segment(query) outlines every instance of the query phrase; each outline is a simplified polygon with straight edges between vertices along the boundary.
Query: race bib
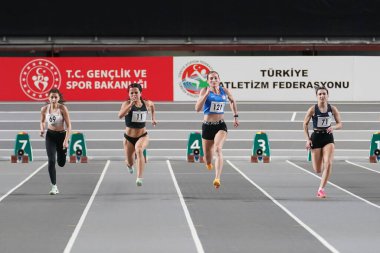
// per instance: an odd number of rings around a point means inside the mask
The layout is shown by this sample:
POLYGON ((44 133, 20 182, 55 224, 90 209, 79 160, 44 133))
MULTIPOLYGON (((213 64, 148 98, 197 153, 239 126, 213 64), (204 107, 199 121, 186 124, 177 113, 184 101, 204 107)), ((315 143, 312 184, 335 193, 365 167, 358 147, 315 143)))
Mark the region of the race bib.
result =
POLYGON ((146 121, 147 111, 133 111, 132 118, 132 122, 143 123, 146 121))
POLYGON ((330 117, 318 117, 317 126, 319 128, 325 128, 330 126, 332 121, 332 118, 330 117))
POLYGON ((225 102, 218 102, 212 101, 211 104, 210 108, 210 112, 219 113, 225 112, 224 111, 225 102))

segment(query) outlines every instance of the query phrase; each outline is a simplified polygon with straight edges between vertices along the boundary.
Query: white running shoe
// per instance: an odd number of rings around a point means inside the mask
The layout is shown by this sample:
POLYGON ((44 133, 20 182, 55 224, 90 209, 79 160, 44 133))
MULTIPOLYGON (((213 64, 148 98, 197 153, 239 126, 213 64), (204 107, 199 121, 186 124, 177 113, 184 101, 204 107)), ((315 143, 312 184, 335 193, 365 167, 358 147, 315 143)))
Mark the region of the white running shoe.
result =
POLYGON ((133 174, 134 170, 133 166, 128 166, 127 164, 127 167, 129 171, 130 174, 133 174))
POLYGON ((55 195, 59 193, 58 187, 56 185, 52 185, 51 191, 48 193, 51 195, 55 195))
POLYGON ((142 186, 143 182, 143 178, 137 178, 136 181, 136 185, 138 186, 142 186))

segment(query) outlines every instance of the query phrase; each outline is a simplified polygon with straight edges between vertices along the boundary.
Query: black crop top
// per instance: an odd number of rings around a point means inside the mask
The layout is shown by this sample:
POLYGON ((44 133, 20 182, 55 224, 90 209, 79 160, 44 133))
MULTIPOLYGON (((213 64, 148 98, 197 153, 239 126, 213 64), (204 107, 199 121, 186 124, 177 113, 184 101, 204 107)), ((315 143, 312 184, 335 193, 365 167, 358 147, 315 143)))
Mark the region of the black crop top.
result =
POLYGON ((144 128, 146 124, 147 112, 148 112, 145 104, 143 100, 142 101, 142 106, 140 107, 133 105, 130 111, 125 117, 125 123, 127 127, 132 128, 144 128))

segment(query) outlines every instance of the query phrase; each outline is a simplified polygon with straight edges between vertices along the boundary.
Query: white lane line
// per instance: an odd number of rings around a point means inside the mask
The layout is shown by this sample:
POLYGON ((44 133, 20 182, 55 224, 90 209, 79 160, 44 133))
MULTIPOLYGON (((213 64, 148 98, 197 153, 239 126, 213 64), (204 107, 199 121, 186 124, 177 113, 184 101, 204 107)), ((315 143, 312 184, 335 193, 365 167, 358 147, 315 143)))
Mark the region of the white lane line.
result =
POLYGON ((379 173, 380 175, 380 171, 376 171, 376 170, 363 166, 353 162, 351 162, 347 160, 345 160, 345 162, 361 168, 368 170, 372 172, 379 173))
POLYGON ((167 164, 173 181, 175 187, 183 209, 188 224, 198 253, 204 253, 204 250, 200 240, 193 222, 186 204, 178 184, 172 168, 171 164, 169 160, 167 160, 167 164))
POLYGON ((107 160, 107 162, 100 177, 94 190, 83 212, 77 225, 76 226, 74 231, 70 238, 69 242, 68 242, 64 251, 64 253, 68 253, 71 252, 73 246, 81 228, 88 213, 89 209, 90 209, 93 202, 102 182, 106 172, 110 164, 110 160, 107 160))
POLYGON ((291 120, 293 123, 295 120, 295 119, 297 112, 293 112, 293 114, 291 120))
POLYGON ((328 242, 320 235, 306 224, 303 222, 295 215, 288 209, 275 199, 267 192, 247 176, 231 162, 228 159, 227 162, 249 182, 262 192, 268 198, 279 207, 287 214, 292 218, 305 229, 318 240, 327 248, 332 252, 336 253, 340 252, 337 249, 328 242))
POLYGON ((0 202, 4 199, 11 194, 26 182, 36 174, 49 163, 47 162, 46 162, 38 168, 31 174, 21 182, 13 188, 0 198, 0 202))
MULTIPOLYGON (((343 188, 331 182, 329 182, 327 183, 346 193, 368 204, 376 208, 380 209, 380 206, 365 199, 343 188)), ((286 162, 303 171, 319 179, 321 179, 322 178, 309 171, 288 160, 286 162)))

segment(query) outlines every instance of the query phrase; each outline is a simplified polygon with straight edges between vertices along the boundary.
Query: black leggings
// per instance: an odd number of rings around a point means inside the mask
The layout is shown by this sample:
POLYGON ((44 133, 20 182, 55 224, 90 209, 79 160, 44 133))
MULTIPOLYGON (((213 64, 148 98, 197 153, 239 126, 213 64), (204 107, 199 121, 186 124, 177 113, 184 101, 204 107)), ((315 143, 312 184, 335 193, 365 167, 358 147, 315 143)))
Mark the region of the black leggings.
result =
POLYGON ((56 168, 55 170, 56 154, 57 156, 57 162, 60 167, 64 166, 66 162, 67 149, 63 149, 63 143, 66 135, 66 131, 62 131, 58 132, 59 131, 48 130, 46 134, 46 148, 48 159, 48 169, 51 182, 54 186, 56 183, 56 168))

